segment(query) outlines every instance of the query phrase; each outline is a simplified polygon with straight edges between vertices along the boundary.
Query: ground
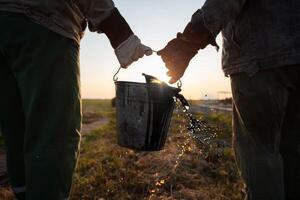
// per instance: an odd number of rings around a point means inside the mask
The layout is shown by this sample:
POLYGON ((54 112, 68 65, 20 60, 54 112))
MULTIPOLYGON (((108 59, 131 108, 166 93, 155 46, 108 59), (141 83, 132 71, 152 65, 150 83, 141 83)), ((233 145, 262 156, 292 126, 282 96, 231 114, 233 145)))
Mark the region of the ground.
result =
MULTIPOLYGON (((83 106, 84 116, 83 123, 82 142, 79 160, 72 190, 71 200, 144 200, 175 200, 179 199, 190 200, 242 200, 244 195, 243 186, 236 168, 232 149, 231 146, 214 149, 204 152, 202 147, 195 142, 187 133, 185 117, 178 111, 173 116, 168 138, 164 150, 157 152, 138 152, 119 147, 116 142, 115 129, 115 111, 109 100, 85 100, 83 106)), ((231 118, 229 114, 213 113, 206 113, 205 115, 197 113, 197 117, 202 119, 209 125, 218 129, 218 137, 230 144, 231 138, 231 118)), ((7 187, 0 190, 0 199, 12 199, 11 193, 7 187)))

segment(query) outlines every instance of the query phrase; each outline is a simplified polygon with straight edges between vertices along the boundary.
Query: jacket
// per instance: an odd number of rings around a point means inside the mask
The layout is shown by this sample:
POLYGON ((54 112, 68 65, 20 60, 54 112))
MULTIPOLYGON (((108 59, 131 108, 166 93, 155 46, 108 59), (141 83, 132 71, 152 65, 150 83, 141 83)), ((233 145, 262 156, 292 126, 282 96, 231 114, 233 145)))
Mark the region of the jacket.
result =
POLYGON ((5 11, 21 13, 26 15, 32 19, 36 22, 48 28, 53 31, 62 35, 68 38, 73 39, 79 43, 83 35, 85 29, 87 25, 92 32, 102 32, 101 27, 101 23, 113 13, 115 6, 112 0, 0 0, 0 11, 5 11))
POLYGON ((221 31, 223 36, 222 65, 225 75, 228 75, 236 73, 245 72, 251 75, 260 70, 268 69, 276 67, 286 66, 300 63, 300 0, 211 0, 207 0, 202 8, 193 15, 191 22, 196 29, 201 29, 203 23, 215 38, 221 31))

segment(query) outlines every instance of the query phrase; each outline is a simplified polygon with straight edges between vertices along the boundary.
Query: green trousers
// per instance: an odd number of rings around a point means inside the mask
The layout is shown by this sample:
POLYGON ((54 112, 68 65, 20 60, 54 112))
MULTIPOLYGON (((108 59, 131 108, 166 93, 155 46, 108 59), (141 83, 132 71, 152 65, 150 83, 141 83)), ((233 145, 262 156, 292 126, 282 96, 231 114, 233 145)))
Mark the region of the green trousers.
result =
POLYGON ((75 42, 51 31, 33 22, 21 14, 5 12, 0 12, 0 89, 1 93, 0 102, 0 126, 4 137, 7 153, 7 162, 10 181, 14 192, 19 199, 36 200, 61 200, 69 197, 73 174, 76 164, 80 139, 81 117, 81 108, 79 74, 79 47, 75 42))
POLYGON ((247 187, 247 200, 300 200, 300 95, 300 65, 295 65, 269 70, 261 71, 250 77, 245 74, 237 74, 231 76, 232 90, 234 103, 233 112, 233 128, 234 134, 233 141, 236 154, 236 159, 247 187))

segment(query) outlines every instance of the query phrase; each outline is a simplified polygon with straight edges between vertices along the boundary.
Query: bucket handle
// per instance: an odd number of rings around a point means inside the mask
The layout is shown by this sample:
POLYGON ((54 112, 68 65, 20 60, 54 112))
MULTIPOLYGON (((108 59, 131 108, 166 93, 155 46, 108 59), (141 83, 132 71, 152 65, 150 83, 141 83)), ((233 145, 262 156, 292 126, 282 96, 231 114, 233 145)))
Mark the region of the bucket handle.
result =
POLYGON ((115 74, 114 73, 113 80, 114 82, 118 81, 118 77, 117 76, 121 69, 121 68, 120 66, 115 74))
MULTIPOLYGON (((115 74, 114 73, 113 80, 114 82, 118 81, 118 76, 117 76, 120 71, 122 67, 119 67, 115 74)), ((177 82, 177 88, 181 89, 182 87, 182 82, 180 78, 177 82)))
POLYGON ((180 90, 182 87, 182 82, 180 78, 177 82, 177 86, 180 90))

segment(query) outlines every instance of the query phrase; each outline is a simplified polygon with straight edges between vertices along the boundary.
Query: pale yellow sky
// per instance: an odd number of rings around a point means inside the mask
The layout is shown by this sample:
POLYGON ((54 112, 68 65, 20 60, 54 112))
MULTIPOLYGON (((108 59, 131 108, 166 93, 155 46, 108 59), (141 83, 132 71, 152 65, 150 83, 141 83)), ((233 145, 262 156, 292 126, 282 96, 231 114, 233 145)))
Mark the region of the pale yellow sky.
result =
MULTIPOLYGON (((152 0, 151 2, 144 0, 133 0, 125 2, 120 0, 115 0, 116 5, 131 26, 133 30, 140 38, 142 42, 154 49, 158 50, 166 45, 167 42, 175 36, 177 32, 182 31, 191 16, 202 4, 197 0, 182 1, 178 0, 152 0)), ((112 98, 115 94, 114 83, 112 79, 113 75, 117 70, 119 65, 117 60, 107 38, 103 35, 87 32, 81 43, 81 72, 82 98, 112 98)), ((218 91, 230 91, 230 83, 229 78, 224 77, 221 67, 221 49, 218 53, 212 46, 200 51, 191 62, 182 80, 183 84, 182 92, 188 99, 198 99, 203 98, 207 94, 209 98, 218 98, 218 91)), ((143 58, 135 63, 126 70, 122 70, 119 74, 119 80, 144 82, 143 77, 140 73, 147 73, 167 81, 166 70, 163 63, 157 55, 143 58)), ((217 42, 221 45, 222 37, 218 36, 217 42)))

